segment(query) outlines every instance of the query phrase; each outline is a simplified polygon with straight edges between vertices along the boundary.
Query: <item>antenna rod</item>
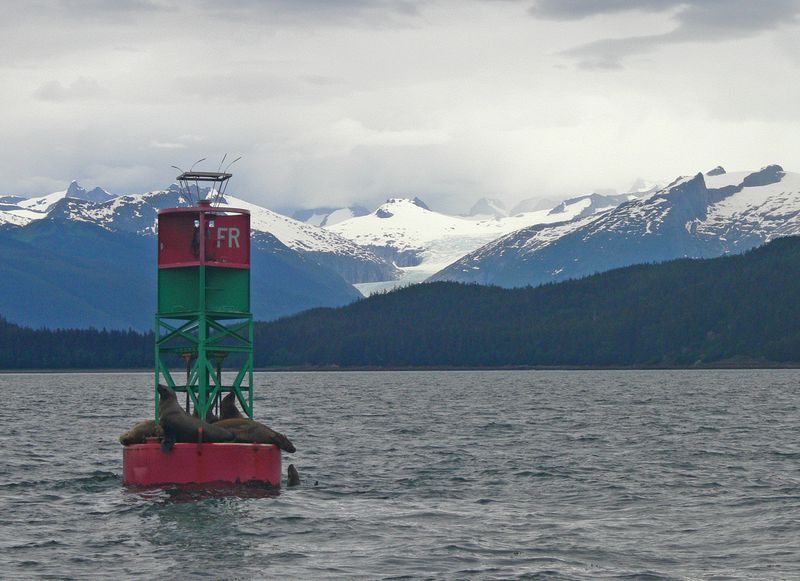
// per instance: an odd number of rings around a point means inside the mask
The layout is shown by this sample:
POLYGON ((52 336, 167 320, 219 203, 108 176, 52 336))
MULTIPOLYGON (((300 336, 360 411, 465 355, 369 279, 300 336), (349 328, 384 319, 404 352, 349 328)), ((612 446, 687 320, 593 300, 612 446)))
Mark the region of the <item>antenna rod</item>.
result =
MULTIPOLYGON (((214 207, 220 207, 222 194, 224 188, 222 179, 221 181, 220 179, 218 188, 216 187, 217 183, 215 181, 215 187, 217 194, 213 203, 214 207)), ((218 168, 218 173, 220 173, 223 165, 227 156, 227 151, 223 156, 218 168)))
MULTIPOLYGON (((195 184, 197 191, 197 196, 198 204, 201 197, 199 185, 199 182, 196 178, 195 183, 195 184)), ((206 160, 206 158, 205 157, 196 161, 190 168, 189 173, 193 172, 195 166, 199 163, 206 160)))
POLYGON ((231 162, 225 167, 224 173, 227 173, 229 168, 234 164, 241 159, 242 159, 242 156, 239 156, 231 162))
POLYGON ((183 190, 186 189, 186 193, 185 194, 191 206, 193 203, 191 194, 187 186, 186 188, 183 180, 180 177, 186 173, 183 169, 175 165, 171 165, 172 168, 176 169, 182 173, 175 179, 178 179, 179 187, 179 193, 183 194, 183 190))

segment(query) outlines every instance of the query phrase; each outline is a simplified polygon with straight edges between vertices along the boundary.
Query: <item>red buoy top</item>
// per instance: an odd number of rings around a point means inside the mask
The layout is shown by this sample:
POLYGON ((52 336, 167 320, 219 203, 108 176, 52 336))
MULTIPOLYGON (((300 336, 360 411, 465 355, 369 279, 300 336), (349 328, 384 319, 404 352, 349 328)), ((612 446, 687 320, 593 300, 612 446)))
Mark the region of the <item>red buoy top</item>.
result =
POLYGON ((168 267, 195 266, 199 264, 250 269, 250 213, 245 209, 212 207, 210 200, 201 200, 199 206, 183 208, 172 208, 160 210, 158 214, 158 268, 168 267))

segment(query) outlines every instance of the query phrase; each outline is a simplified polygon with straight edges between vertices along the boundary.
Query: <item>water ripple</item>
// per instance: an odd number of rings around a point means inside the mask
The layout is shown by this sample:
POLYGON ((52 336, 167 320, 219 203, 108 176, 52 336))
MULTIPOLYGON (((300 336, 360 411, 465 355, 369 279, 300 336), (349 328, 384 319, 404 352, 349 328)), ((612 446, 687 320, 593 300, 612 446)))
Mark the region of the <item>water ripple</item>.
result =
POLYGON ((800 371, 778 371, 258 373, 256 410, 277 429, 291 435, 299 450, 290 460, 301 470, 302 485, 277 491, 247 486, 134 488, 121 486, 121 450, 116 437, 152 410, 150 374, 0 374, 6 405, 0 409, 0 450, 0 578, 167 578, 528 579, 780 579, 800 577, 800 459, 797 385, 800 371), (58 434, 40 445, 42 426, 58 426, 58 434))

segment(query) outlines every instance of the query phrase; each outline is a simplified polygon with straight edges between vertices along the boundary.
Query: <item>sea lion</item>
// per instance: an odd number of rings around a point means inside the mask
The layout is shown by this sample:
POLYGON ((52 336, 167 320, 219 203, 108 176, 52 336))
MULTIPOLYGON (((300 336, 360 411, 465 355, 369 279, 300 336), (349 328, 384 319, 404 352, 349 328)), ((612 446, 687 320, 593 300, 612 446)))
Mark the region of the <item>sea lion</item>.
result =
POLYGON ((299 485, 301 482, 300 478, 299 473, 293 464, 289 464, 287 472, 287 483, 289 487, 299 485))
POLYGON ((148 437, 159 437, 163 436, 163 430, 159 424, 154 420, 146 420, 136 424, 135 426, 120 436, 119 439, 120 443, 125 446, 136 444, 144 443, 148 437))
POLYGON ((237 409, 236 402, 237 397, 235 392, 231 391, 221 400, 220 411, 220 420, 236 418, 242 418, 243 416, 241 412, 237 409))
POLYGON ((233 432, 215 424, 210 424, 188 414, 179 404, 175 393, 171 388, 159 384, 158 391, 160 396, 159 405, 159 421, 164 433, 161 446, 163 452, 170 452, 175 442, 231 442, 237 437, 233 432))
MULTIPOLYGON (((210 409, 206 414, 205 422, 209 423, 214 423, 218 421, 219 419, 210 409)), ((199 414, 196 409, 192 412, 192 417, 197 418, 199 418, 199 414)))
POLYGON ((280 433, 259 422, 245 418, 232 418, 218 421, 214 426, 229 430, 235 434, 237 442, 275 444, 281 449, 290 453, 294 453, 296 449, 289 439, 280 433))

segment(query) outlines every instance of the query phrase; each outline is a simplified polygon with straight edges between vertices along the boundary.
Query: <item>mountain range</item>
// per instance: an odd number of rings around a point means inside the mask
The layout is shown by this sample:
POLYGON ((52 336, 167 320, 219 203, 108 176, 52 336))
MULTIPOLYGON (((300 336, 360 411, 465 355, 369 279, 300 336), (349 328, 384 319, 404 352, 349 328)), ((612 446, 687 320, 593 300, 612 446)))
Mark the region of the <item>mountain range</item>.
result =
POLYGON ((370 214, 346 220, 330 226, 329 230, 366 248, 396 265, 401 274, 393 280, 381 283, 356 285, 365 294, 426 280, 458 259, 502 236, 532 225, 550 224, 572 220, 602 212, 632 198, 631 193, 614 196, 591 194, 569 199, 550 209, 526 212, 508 216, 479 215, 466 217, 445 215, 431 210, 419 199, 391 198, 370 214))
MULTIPOLYGON (((45 217, 66 222, 80 221, 94 224, 106 230, 147 235, 154 235, 158 209, 190 205, 189 199, 175 183, 165 190, 153 191, 142 194, 124 195, 97 202, 82 196, 69 196, 72 191, 86 191, 73 182, 68 190, 18 204, 26 204, 24 212, 8 210, 0 214, 0 225, 3 221, 3 214, 21 218, 16 224, 23 225, 45 217)), ((336 272, 348 282, 366 282, 374 280, 383 280, 395 276, 395 269, 372 252, 330 231, 297 221, 259 206, 231 196, 226 196, 221 199, 221 207, 235 207, 249 210, 251 217, 251 229, 253 233, 269 233, 290 248, 308 256, 322 265, 336 272)), ((208 190, 201 190, 198 194, 202 197, 208 194, 208 190)), ((192 195, 196 200, 198 193, 193 191, 192 195)))
MULTIPOLYGON (((778 237, 800 233, 800 177, 773 164, 755 172, 727 172, 720 166, 706 173, 676 179, 664 188, 642 182, 631 192, 619 195, 596 193, 569 198, 546 209, 530 210, 504 215, 505 210, 497 200, 478 201, 471 216, 452 216, 433 211, 420 199, 391 198, 371 213, 361 208, 317 208, 306 218, 325 224, 325 228, 290 218, 233 196, 224 196, 221 206, 250 210, 253 241, 253 310, 257 319, 269 320, 313 307, 344 305, 372 292, 424 281, 460 281, 509 287, 535 285, 580 277, 622 266, 687 257, 709 257, 739 253, 778 237)), ((36 198, 7 195, 0 198, 0 248, 4 253, 0 283, 0 314, 13 322, 35 326, 68 327, 150 328, 154 308, 156 215, 159 209, 190 205, 190 198, 177 185, 146 193, 114 196, 101 188, 87 190, 74 181, 65 190, 36 198)), ((210 193, 204 190, 188 192, 195 199, 210 193)))
POLYGON ((786 172, 778 165, 770 165, 759 171, 727 173, 720 167, 706 173, 677 179, 668 186, 642 198, 632 199, 604 212, 581 216, 568 216, 560 222, 527 227, 499 238, 457 260, 433 276, 428 280, 470 282, 508 287, 536 285, 581 277, 628 265, 669 260, 682 257, 703 258, 740 253, 778 237, 800 234, 800 175, 786 172))
MULTIPOLYGON (((99 202, 85 197, 99 198, 97 189, 87 192, 73 183, 67 190, 39 198, 18 201, 13 208, 0 211, 0 249, 3 253, 3 274, 0 278, 0 311, 8 320, 34 326, 61 327, 96 327, 145 329, 152 326, 155 303, 155 226, 158 209, 188 205, 189 201, 176 186, 160 191, 114 197, 99 202)), ((324 230, 298 222, 234 198, 229 198, 226 203, 250 210, 252 227, 252 310, 257 319, 268 320, 314 307, 346 304, 361 296, 344 276, 380 277, 391 276, 393 267, 369 251, 324 230)))

